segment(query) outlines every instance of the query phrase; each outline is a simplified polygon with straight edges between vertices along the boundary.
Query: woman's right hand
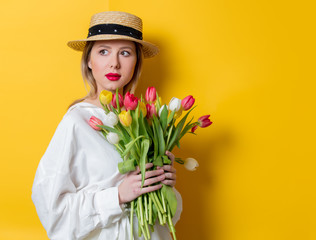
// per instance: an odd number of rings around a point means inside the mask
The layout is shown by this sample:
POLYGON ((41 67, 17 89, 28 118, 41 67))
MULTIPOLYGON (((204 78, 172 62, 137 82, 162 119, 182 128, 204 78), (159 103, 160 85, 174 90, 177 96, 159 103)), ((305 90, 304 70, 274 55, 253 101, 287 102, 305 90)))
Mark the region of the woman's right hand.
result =
MULTIPOLYGON (((153 186, 149 186, 155 183, 163 181, 165 178, 164 170, 162 169, 154 170, 150 171, 146 171, 145 175, 145 179, 144 184, 142 189, 141 186, 141 176, 139 167, 136 167, 138 168, 134 171, 127 173, 122 183, 119 185, 118 190, 119 200, 119 204, 121 204, 129 202, 133 200, 139 196, 145 193, 151 192, 160 189, 162 186, 162 184, 158 184, 153 186)), ((146 169, 152 168, 153 164, 151 163, 147 163, 146 165, 146 169)))

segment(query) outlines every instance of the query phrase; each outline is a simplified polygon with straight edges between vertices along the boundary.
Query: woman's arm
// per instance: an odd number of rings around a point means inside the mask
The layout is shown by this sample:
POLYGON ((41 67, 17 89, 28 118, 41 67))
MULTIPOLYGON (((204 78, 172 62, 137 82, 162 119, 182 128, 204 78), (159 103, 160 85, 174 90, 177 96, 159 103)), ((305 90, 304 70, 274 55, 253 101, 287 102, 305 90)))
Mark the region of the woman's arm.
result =
MULTIPOLYGON (((111 179, 111 176, 103 181, 93 179, 95 172, 89 177, 89 171, 85 163, 91 165, 91 155, 86 152, 82 151, 83 145, 78 145, 79 139, 84 139, 81 134, 79 138, 77 133, 83 129, 75 125, 68 116, 61 121, 38 167, 32 189, 32 199, 35 205, 39 217, 50 239, 82 239, 95 229, 107 227, 121 219, 124 210, 123 205, 119 205, 118 192, 118 187, 113 187, 117 181, 111 179)), ((100 172, 104 172, 103 167, 95 165, 95 169, 99 169, 100 172)))

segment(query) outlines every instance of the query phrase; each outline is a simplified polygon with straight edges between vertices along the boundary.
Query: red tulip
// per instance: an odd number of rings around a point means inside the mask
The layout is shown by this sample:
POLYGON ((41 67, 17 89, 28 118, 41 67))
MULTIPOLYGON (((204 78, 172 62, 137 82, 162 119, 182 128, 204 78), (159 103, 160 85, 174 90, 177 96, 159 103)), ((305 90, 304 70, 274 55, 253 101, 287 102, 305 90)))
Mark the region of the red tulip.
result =
POLYGON ((146 91, 145 98, 147 102, 154 102, 156 99, 156 91, 155 87, 148 87, 146 91))
POLYGON ((190 95, 186 97, 181 101, 182 108, 185 110, 189 110, 193 105, 195 101, 195 99, 190 95))
MULTIPOLYGON (((116 94, 113 94, 112 100, 111 103, 114 108, 117 108, 116 99, 116 94)), ((120 107, 124 106, 124 101, 122 96, 119 92, 119 103, 120 107)))
POLYGON ((150 119, 154 116, 152 115, 157 115, 156 108, 154 104, 153 103, 151 104, 146 104, 147 115, 145 116, 149 119, 150 119))
POLYGON ((209 115, 205 115, 203 116, 198 119, 198 123, 201 128, 204 128, 210 126, 212 123, 209 118, 211 116, 209 115))
POLYGON ((89 125, 94 129, 99 131, 102 129, 96 125, 103 125, 102 121, 94 116, 92 116, 89 121, 89 125))
POLYGON ((193 134, 198 127, 198 125, 196 125, 192 127, 191 131, 193 134))
POLYGON ((138 98, 128 92, 127 92, 125 96, 124 103, 124 105, 127 111, 130 110, 135 110, 138 104, 138 98))

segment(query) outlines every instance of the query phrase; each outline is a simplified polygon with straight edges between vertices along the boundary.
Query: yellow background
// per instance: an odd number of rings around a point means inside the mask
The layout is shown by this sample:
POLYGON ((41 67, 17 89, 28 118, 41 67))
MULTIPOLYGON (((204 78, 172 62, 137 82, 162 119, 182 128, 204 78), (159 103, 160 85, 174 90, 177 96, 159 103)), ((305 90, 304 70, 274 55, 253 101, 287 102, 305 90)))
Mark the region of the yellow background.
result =
POLYGON ((198 136, 188 135, 183 140, 181 149, 173 152, 179 157, 195 157, 201 165, 196 172, 187 172, 179 165, 177 186, 184 199, 184 210, 181 220, 176 226, 178 239, 251 240, 263 240, 316 239, 315 148, 315 19, 315 7, 307 1, 246 1, 217 1, 117 0, 101 1, 63 0, 47 1, 33 0, 1 1, 0 14, 0 74, 1 78, 0 111, 1 153, 0 196, 0 239, 47 239, 31 200, 31 188, 37 166, 58 124, 71 101, 84 95, 85 91, 79 70, 80 54, 66 47, 66 41, 85 38, 91 15, 97 12, 108 10, 121 10, 136 14, 144 20, 144 37, 160 46, 161 52, 158 57, 146 61, 139 93, 144 91, 149 84, 156 86, 165 103, 173 96, 181 98, 192 93, 198 106, 193 112, 196 117, 209 113, 214 123, 210 128, 196 130, 198 136))

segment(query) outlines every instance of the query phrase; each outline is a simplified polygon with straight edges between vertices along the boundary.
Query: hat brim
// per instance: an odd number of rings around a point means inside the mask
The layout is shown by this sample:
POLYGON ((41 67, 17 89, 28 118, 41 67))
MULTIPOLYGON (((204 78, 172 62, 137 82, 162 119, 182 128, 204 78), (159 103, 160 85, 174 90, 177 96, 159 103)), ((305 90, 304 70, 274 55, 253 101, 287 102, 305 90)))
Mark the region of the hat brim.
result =
POLYGON ((145 58, 149 58, 153 57, 159 53, 159 48, 155 45, 145 41, 136 39, 128 36, 120 35, 115 35, 103 34, 101 35, 97 35, 90 37, 86 39, 77 40, 68 42, 67 45, 71 48, 78 51, 83 51, 87 41, 91 41, 110 40, 128 40, 136 42, 141 44, 143 48, 144 59, 145 58))

